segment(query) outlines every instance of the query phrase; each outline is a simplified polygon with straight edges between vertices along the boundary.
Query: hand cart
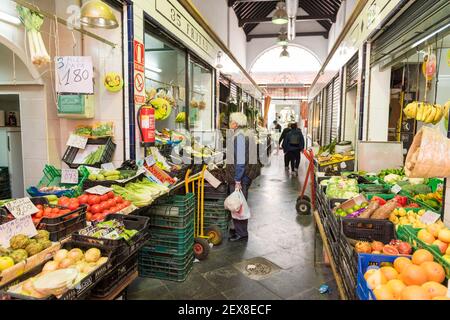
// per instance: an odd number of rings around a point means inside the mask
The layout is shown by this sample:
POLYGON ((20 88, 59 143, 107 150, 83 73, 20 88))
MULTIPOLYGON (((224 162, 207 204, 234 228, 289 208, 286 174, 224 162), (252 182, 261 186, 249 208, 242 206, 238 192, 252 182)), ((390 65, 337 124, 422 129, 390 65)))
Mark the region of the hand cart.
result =
POLYGON ((203 260, 207 258, 210 248, 209 243, 216 245, 221 244, 223 237, 222 232, 218 226, 212 225, 205 229, 204 226, 204 175, 207 167, 205 164, 199 175, 190 177, 191 169, 187 170, 185 178, 185 185, 186 193, 192 192, 197 195, 197 206, 195 214, 194 229, 194 246, 193 248, 195 257, 199 260, 203 260))
POLYGON ((301 193, 297 200, 296 205, 296 210, 299 215, 307 215, 311 214, 311 207, 314 211, 315 205, 315 192, 314 169, 314 154, 311 148, 308 150, 304 150, 303 153, 305 157, 309 162, 305 179, 304 184, 303 182, 301 193), (307 189, 308 182, 310 182, 311 188, 311 198, 305 195, 306 187, 307 189))

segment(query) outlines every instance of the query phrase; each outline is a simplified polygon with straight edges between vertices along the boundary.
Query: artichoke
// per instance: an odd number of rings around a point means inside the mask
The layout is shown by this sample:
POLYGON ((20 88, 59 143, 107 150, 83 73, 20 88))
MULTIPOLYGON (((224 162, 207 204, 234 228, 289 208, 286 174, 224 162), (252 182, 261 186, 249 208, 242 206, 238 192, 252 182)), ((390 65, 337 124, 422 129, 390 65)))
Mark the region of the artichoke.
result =
POLYGON ((37 235, 32 238, 35 239, 38 241, 42 239, 49 240, 49 232, 46 230, 38 230, 38 231, 37 235))
POLYGON ((8 255, 12 252, 10 250, 0 246, 0 257, 6 256, 10 256, 8 255))
POLYGON ((9 256, 13 259, 15 264, 19 263, 19 262, 27 259, 28 258, 28 254, 26 250, 22 249, 16 249, 18 250, 14 250, 9 256))
POLYGON ((32 256, 42 251, 43 249, 43 245, 37 242, 35 243, 28 244, 26 248, 25 249, 28 254, 28 256, 32 256))
POLYGON ((42 245, 42 250, 44 250, 48 248, 52 245, 52 242, 50 240, 46 239, 41 239, 37 241, 39 242, 38 243, 42 245))
POLYGON ((26 235, 20 234, 19 235, 13 236, 10 240, 10 247, 14 250, 20 249, 24 249, 28 244, 30 239, 26 235))

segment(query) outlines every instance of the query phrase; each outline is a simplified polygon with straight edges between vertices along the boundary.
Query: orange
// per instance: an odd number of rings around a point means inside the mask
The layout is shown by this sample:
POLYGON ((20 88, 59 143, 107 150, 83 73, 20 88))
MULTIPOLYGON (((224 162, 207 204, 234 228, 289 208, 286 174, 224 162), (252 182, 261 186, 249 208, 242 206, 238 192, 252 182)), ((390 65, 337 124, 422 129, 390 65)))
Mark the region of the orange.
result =
POLYGON ((369 275, 366 281, 367 281, 367 284, 370 289, 374 289, 378 287, 387 283, 387 279, 386 278, 381 270, 377 269, 373 274, 369 275))
POLYGON ((422 229, 418 232, 417 236, 418 238, 427 244, 431 244, 436 240, 434 236, 429 232, 425 229, 422 229))
POLYGON ((439 240, 440 240, 446 243, 450 243, 450 230, 445 228, 445 229, 440 230, 438 236, 439 240))
POLYGON ((402 279, 406 285, 410 286, 413 285, 421 285, 428 281, 427 274, 424 269, 419 266, 412 264, 408 266, 407 266, 402 273, 402 279))
POLYGON ((421 265, 423 262, 428 261, 432 261, 434 260, 432 254, 428 251, 424 249, 417 249, 412 256, 412 262, 417 265, 421 265))
POLYGON ((422 263, 420 267, 424 270, 427 276, 428 281, 433 281, 438 283, 442 283, 445 279, 445 270, 439 263, 427 261, 423 263, 422 263))
POLYGON ((369 271, 368 269, 364 275, 365 280, 367 280, 369 276, 373 274, 375 272, 376 272, 377 269, 369 269, 369 271))
POLYGON ((396 279, 392 279, 394 280, 389 280, 387 284, 386 284, 390 289, 393 294, 393 295, 396 300, 400 299, 402 290, 407 286, 402 282, 403 281, 396 279))
POLYGON ((395 299, 393 294, 389 287, 386 285, 382 285, 373 290, 375 296, 377 300, 393 300, 395 299))
POLYGON ((441 296, 445 296, 447 293, 447 287, 439 283, 432 281, 431 281, 424 283, 422 286, 428 293, 431 297, 432 298, 441 296))
POLYGON ((406 287, 402 292, 401 295, 401 300, 430 300, 431 298, 427 291, 423 288, 419 286, 415 285, 414 285, 406 287))
POLYGON ((432 234, 435 238, 437 238, 439 234, 439 231, 443 228, 440 225, 436 224, 431 224, 427 226, 427 231, 432 234))
POLYGON ((381 267, 380 269, 383 273, 387 279, 388 281, 393 279, 397 279, 398 275, 398 272, 393 267, 389 267, 388 266, 384 267, 381 267))
POLYGON ((394 268, 398 271, 396 272, 401 273, 405 268, 407 266, 411 264, 413 264, 412 263, 411 259, 404 257, 400 257, 396 259, 395 258, 394 264, 394 268))

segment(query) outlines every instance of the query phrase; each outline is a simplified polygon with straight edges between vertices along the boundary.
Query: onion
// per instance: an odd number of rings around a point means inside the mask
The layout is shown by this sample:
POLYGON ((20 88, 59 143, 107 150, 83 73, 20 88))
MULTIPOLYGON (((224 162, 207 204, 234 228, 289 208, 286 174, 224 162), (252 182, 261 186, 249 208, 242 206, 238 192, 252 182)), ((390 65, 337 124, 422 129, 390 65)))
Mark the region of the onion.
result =
POLYGON ((64 249, 60 249, 62 250, 58 250, 54 257, 54 261, 59 262, 60 262, 66 258, 67 258, 68 252, 68 250, 64 249))
POLYGON ((95 248, 90 248, 90 249, 86 251, 85 255, 84 255, 86 262, 97 262, 101 256, 101 253, 99 249, 95 248))
POLYGON ((50 261, 46 263, 43 268, 42 271, 45 272, 58 270, 59 264, 59 262, 55 261, 50 261))
POLYGON ((73 265, 76 262, 72 259, 70 258, 66 258, 62 260, 59 264, 59 268, 64 269, 65 269, 73 265))
POLYGON ((103 264, 107 262, 108 260, 108 258, 106 257, 101 257, 96 263, 98 266, 103 264))
POLYGON ((84 256, 82 250, 78 248, 73 248, 75 249, 70 250, 67 257, 75 261, 75 262, 81 260, 84 256))

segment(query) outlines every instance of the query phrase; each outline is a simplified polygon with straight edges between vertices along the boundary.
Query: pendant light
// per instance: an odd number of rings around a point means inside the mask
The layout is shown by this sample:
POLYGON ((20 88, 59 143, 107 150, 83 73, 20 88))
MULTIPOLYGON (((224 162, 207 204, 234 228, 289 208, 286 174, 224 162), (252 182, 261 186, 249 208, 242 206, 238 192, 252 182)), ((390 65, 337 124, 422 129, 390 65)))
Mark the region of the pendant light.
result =
POLYGON ((277 39, 277 44, 281 46, 286 46, 288 45, 288 41, 285 27, 280 30, 280 33, 277 39))
POLYGON ((87 27, 109 29, 113 29, 119 27, 118 22, 110 6, 103 2, 99 0, 92 0, 87 2, 82 6, 81 11, 81 16, 80 20, 81 24, 87 27))
POLYGON ((288 51, 287 50, 287 46, 285 46, 287 45, 283 46, 283 49, 281 53, 280 54, 280 58, 289 58, 289 56, 290 56, 288 51))
POLYGON ((277 8, 272 18, 272 23, 279 25, 288 23, 288 16, 285 7, 285 3, 282 1, 281 1, 277 3, 277 8))

